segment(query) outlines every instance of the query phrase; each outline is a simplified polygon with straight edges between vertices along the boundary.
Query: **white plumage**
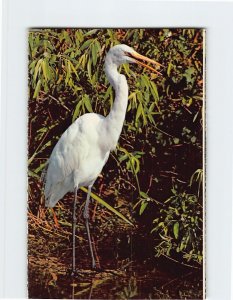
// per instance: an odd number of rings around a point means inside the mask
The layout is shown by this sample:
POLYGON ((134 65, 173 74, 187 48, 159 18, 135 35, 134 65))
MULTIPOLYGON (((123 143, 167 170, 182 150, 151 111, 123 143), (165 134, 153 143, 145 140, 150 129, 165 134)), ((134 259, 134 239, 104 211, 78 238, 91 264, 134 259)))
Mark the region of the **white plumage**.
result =
POLYGON ((47 172, 45 190, 46 206, 50 207, 54 207, 59 200, 69 191, 74 191, 74 188, 80 186, 88 186, 94 182, 97 177, 101 172, 103 167, 109 156, 109 149, 108 151, 100 145, 101 135, 101 129, 104 125, 105 118, 100 115, 92 113, 88 113, 79 118, 65 131, 54 148, 50 158, 47 172))
POLYGON ((75 233, 76 219, 75 212, 77 197, 77 191, 80 186, 88 186, 88 193, 84 213, 92 259, 92 267, 96 267, 92 247, 88 220, 89 214, 88 210, 91 188, 104 166, 108 159, 110 151, 115 149, 124 123, 128 100, 128 86, 125 76, 119 73, 117 69, 120 64, 127 63, 137 63, 150 69, 158 73, 155 69, 144 64, 141 60, 147 61, 159 65, 158 63, 139 54, 129 47, 125 45, 117 45, 110 49, 106 57, 105 64, 105 72, 108 79, 115 91, 115 100, 112 108, 108 116, 104 117, 98 114, 92 113, 88 113, 80 117, 64 132, 54 148, 49 159, 45 185, 45 192, 46 206, 50 207, 54 207, 59 200, 69 191, 75 191, 75 195, 73 217, 73 265, 72 263, 73 273, 75 270, 75 233))

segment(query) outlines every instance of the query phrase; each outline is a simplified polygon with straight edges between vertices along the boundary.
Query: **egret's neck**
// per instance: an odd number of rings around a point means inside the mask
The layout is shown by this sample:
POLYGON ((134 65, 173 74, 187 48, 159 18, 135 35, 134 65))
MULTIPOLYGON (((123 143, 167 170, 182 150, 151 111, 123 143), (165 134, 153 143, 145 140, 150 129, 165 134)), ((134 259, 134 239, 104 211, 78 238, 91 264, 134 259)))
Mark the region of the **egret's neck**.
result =
POLYGON ((113 63, 110 59, 109 60, 107 55, 105 62, 105 73, 107 77, 107 78, 113 88, 114 88, 115 92, 118 86, 118 82, 120 78, 121 74, 119 73, 117 69, 117 65, 113 63))
POLYGON ((120 135, 122 130, 126 112, 128 100, 128 87, 126 79, 124 75, 120 74, 117 70, 117 65, 107 58, 106 57, 105 68, 106 75, 110 83, 113 87, 115 91, 115 99, 111 110, 105 121, 107 149, 111 150, 115 149, 120 135))

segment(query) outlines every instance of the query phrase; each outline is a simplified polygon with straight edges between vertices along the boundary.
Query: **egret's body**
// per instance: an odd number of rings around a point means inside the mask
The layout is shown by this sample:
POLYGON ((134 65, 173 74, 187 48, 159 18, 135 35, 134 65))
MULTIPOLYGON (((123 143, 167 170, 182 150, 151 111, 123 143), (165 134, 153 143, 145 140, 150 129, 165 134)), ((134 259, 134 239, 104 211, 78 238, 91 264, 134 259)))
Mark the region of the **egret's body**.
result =
MULTIPOLYGON (((84 212, 89 243, 92 259, 92 266, 95 267, 95 261, 92 248, 88 221, 89 217, 88 207, 89 207, 91 188, 107 161, 111 150, 115 150, 124 122, 128 100, 128 87, 126 79, 124 75, 118 73, 117 68, 121 63, 137 63, 146 66, 145 64, 139 61, 139 58, 153 63, 157 63, 140 55, 131 48, 125 45, 119 45, 110 49, 106 57, 105 64, 105 69, 106 75, 115 92, 115 100, 112 108, 110 112, 106 117, 93 113, 86 114, 78 118, 63 134, 55 146, 49 159, 49 163, 46 176, 45 192, 46 206, 50 207, 54 207, 59 200, 69 191, 75 191, 75 195, 73 215, 73 271, 75 271, 75 233, 76 219, 75 212, 77 197, 77 191, 80 186, 88 186, 88 192, 84 212)), ((155 71, 152 67, 148 67, 155 71)))
POLYGON ((45 193, 47 201, 47 206, 52 207, 56 205, 57 201, 63 197, 68 192, 74 190, 74 187, 83 186, 89 186, 97 177, 101 172, 103 167, 109 156, 109 152, 98 144, 101 139, 101 127, 103 127, 104 117, 93 113, 88 113, 79 118, 65 131, 59 140, 54 149, 49 160, 49 164, 47 173, 45 193))

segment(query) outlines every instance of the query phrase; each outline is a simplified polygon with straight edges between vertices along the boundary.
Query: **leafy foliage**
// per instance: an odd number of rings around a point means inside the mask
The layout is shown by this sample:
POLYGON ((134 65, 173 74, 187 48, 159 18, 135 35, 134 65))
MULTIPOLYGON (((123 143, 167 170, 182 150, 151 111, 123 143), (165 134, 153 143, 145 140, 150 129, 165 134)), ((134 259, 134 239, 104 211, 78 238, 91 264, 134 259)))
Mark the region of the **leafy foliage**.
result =
POLYGON ((155 226, 152 231, 158 233, 162 240, 156 247, 157 256, 164 255, 170 256, 172 252, 181 253, 182 255, 188 262, 192 260, 202 264, 202 259, 203 259, 201 250, 202 248, 202 208, 198 203, 198 199, 196 195, 183 193, 177 193, 177 191, 173 189, 173 195, 164 202, 170 205, 165 208, 160 209, 160 217, 155 219, 154 222, 155 226))
MULTIPOLYGON (((158 257, 164 254, 181 262, 202 263, 202 184, 203 121, 202 117, 203 101, 203 43, 202 30, 196 29, 43 29, 29 31, 29 161, 29 210, 34 215, 40 214, 43 203, 43 192, 40 177, 47 159, 60 136, 71 123, 82 114, 92 111, 107 116, 114 101, 114 91, 107 81, 103 69, 104 58, 108 50, 115 44, 124 43, 132 47, 140 53, 158 61, 164 65, 163 76, 158 76, 134 65, 123 65, 119 70, 127 76, 130 91, 126 119, 117 149, 112 153, 103 173, 104 181, 100 185, 100 178, 96 185, 96 194, 103 192, 102 199, 121 209, 121 198, 128 202, 128 211, 145 233, 153 230, 155 253, 158 257)), ((61 218, 66 218, 64 210, 60 208, 61 218)))

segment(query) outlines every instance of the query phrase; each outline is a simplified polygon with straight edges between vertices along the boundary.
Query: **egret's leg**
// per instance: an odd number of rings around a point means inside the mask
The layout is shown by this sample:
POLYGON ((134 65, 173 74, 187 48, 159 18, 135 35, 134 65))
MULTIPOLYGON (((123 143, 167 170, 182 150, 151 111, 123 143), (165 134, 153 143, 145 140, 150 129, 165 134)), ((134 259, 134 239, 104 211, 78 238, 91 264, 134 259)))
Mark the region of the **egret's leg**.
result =
POLYGON ((84 211, 83 215, 84 215, 85 222, 88 238, 89 245, 91 254, 92 262, 92 268, 95 268, 96 266, 96 264, 94 256, 92 244, 91 239, 89 224, 89 209, 90 197, 92 185, 91 185, 89 186, 88 187, 88 192, 85 205, 84 211))
POLYGON ((77 195, 78 188, 76 187, 74 191, 75 196, 74 199, 73 210, 73 214, 72 231, 72 240, 73 238, 72 245, 72 274, 76 273, 75 272, 75 243, 76 239, 75 238, 76 228, 76 224, 77 220, 76 213, 77 195))

